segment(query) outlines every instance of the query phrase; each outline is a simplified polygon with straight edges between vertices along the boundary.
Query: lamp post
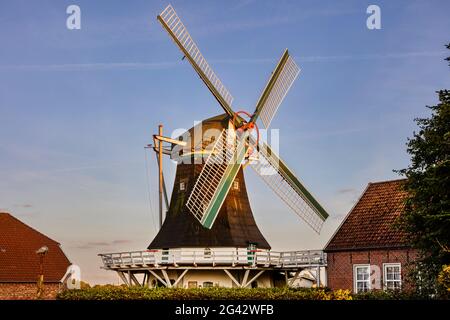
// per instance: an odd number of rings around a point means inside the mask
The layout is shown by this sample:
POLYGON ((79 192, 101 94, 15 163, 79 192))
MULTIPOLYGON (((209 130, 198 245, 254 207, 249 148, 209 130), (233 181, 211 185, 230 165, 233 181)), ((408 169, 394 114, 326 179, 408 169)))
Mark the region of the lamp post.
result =
POLYGON ((42 296, 44 292, 44 268, 43 264, 44 262, 44 258, 49 249, 48 248, 47 246, 43 246, 36 251, 36 253, 39 257, 39 273, 37 283, 37 297, 39 300, 42 296))

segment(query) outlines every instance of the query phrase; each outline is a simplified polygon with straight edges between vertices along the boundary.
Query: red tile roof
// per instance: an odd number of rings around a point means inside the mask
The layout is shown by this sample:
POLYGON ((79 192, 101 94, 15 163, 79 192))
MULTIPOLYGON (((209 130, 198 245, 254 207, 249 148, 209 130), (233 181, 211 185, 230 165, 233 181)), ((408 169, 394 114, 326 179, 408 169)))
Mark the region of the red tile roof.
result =
POLYGON ((359 200, 350 212, 327 245, 324 251, 340 251, 364 249, 389 248, 395 248, 407 246, 406 238, 404 233, 395 227, 395 221, 404 209, 404 204, 407 194, 402 188, 402 186, 406 180, 396 180, 372 183, 369 184, 359 200))
POLYGON ((70 263, 60 247, 60 244, 20 221, 8 213, 4 213, 0 212, 0 282, 36 282, 39 272, 39 258, 35 251, 46 245, 49 249, 44 259, 44 282, 59 282, 64 275, 70 263))

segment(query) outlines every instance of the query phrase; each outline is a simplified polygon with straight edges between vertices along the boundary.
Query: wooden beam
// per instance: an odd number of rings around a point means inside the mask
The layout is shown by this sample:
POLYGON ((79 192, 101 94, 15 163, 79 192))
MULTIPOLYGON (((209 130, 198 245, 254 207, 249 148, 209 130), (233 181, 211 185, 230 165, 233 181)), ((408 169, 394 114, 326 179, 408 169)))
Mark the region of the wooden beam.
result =
POLYGON ((148 287, 150 287, 150 282, 151 284, 150 279, 150 274, 148 271, 146 274, 147 278, 146 276, 146 282, 145 286, 148 287))
MULTIPOLYGON (((162 174, 163 176, 163 171, 162 167, 163 165, 162 160, 163 162, 162 155, 162 142, 158 140, 158 146, 159 150, 158 154, 159 174, 159 229, 163 228, 162 227, 163 221, 163 179, 162 174)), ((161 136, 163 132, 163 126, 161 123, 158 128, 159 135, 161 136)))
MULTIPOLYGON (((165 148, 162 148, 162 153, 166 155, 172 155, 172 150, 169 150, 165 148)), ((153 150, 157 153, 159 153, 159 147, 155 146, 154 145, 153 150)))
POLYGON ((235 284, 239 287, 241 287, 241 285, 234 277, 227 269, 223 269, 224 271, 235 284))
POLYGON ((186 141, 182 141, 175 139, 171 139, 173 138, 166 137, 159 135, 154 135, 155 139, 165 142, 182 146, 186 146, 187 144, 187 142, 186 141))
POLYGON ((296 273, 295 273, 293 278, 289 279, 288 286, 292 286, 295 281, 298 277, 301 271, 302 270, 297 270, 296 273))
POLYGON ((251 284, 254 281, 260 277, 258 276, 261 276, 265 271, 266 270, 262 270, 260 271, 249 281, 243 286, 244 288, 251 284))
POLYGON ((124 283, 128 286, 130 286, 130 285, 123 272, 121 271, 117 271, 117 273, 124 283))
POLYGON ((250 271, 248 268, 245 272, 244 277, 242 282, 241 287, 245 287, 244 284, 246 284, 250 271))
POLYGON ((146 281, 146 280, 148 273, 144 273, 144 276, 142 282, 142 287, 145 287, 146 281))
POLYGON ((130 279, 133 283, 134 282, 135 285, 140 286, 141 286, 140 282, 137 279, 134 273, 131 272, 129 273, 130 279))
POLYGON ((167 273, 165 269, 162 269, 161 271, 166 281, 167 285, 167 287, 171 288, 172 286, 172 285, 169 278, 167 273))
POLYGON ((182 279, 188 271, 190 269, 185 269, 182 274, 178 277, 172 286, 174 287, 178 286, 177 285, 182 279))
POLYGON ((321 269, 320 266, 317 266, 316 269, 316 286, 319 287, 320 287, 321 283, 321 277, 320 273, 321 269))
POLYGON ((166 282, 159 276, 158 277, 157 273, 152 270, 149 270, 151 274, 167 287, 168 287, 166 282))

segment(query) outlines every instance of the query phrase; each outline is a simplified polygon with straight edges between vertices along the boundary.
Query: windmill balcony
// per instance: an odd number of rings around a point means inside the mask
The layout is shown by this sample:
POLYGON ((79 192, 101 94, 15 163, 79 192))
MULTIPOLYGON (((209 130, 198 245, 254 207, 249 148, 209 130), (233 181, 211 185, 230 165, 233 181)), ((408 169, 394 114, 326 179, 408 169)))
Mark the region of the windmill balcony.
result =
POLYGON ((102 260, 104 268, 109 270, 159 268, 194 267, 243 268, 296 269, 302 267, 309 267, 326 266, 326 254, 320 250, 296 251, 288 251, 284 252, 265 250, 249 250, 246 248, 235 248, 227 250, 222 248, 218 249, 188 249, 184 249, 154 250, 136 251, 98 254, 102 260))

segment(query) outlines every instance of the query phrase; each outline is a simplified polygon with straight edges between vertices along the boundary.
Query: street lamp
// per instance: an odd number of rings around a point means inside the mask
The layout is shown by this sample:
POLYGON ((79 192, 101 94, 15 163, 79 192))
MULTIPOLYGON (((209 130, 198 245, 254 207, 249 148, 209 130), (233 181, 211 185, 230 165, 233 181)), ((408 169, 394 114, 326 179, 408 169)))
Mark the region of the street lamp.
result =
POLYGON ((49 249, 48 248, 47 246, 43 246, 36 251, 36 253, 39 257, 39 273, 37 283, 37 299, 41 298, 44 292, 44 272, 43 268, 44 258, 49 249))

